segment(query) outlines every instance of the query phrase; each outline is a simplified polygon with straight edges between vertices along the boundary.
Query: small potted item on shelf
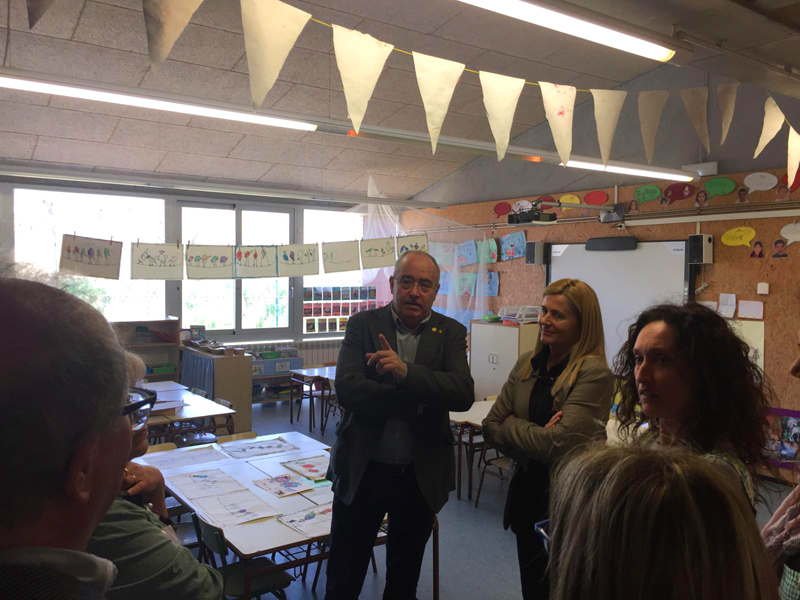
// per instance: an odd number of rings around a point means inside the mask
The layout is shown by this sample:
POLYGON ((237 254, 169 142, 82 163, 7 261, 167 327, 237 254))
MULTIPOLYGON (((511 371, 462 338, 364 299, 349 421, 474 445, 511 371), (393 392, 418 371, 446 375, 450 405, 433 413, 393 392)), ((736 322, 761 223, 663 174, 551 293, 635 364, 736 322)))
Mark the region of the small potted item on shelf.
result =
POLYGON ((139 325, 135 327, 134 340, 134 344, 149 344, 151 341, 151 333, 148 327, 143 325, 139 325))

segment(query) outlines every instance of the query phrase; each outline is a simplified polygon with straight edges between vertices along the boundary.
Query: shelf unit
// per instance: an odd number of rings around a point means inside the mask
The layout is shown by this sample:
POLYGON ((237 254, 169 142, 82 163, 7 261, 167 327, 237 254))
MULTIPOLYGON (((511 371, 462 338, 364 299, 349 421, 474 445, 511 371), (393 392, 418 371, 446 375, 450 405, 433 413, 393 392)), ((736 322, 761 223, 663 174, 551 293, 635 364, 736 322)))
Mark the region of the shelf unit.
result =
POLYGON ((171 373, 148 373, 145 378, 151 381, 180 381, 180 323, 178 318, 173 317, 163 320, 147 320, 116 322, 112 323, 122 344, 126 349, 139 355, 147 365, 170 363, 176 365, 176 371, 171 373), (136 343, 136 328, 140 326, 146 326, 150 332, 159 332, 168 336, 171 342, 136 343))

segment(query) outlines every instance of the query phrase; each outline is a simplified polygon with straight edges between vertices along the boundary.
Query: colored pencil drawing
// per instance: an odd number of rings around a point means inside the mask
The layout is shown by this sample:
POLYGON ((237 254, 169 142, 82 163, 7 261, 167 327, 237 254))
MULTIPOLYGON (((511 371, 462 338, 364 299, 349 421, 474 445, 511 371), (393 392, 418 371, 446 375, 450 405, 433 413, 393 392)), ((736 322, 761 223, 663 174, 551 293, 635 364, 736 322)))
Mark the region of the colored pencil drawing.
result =
POLYGON ((205 518, 222 527, 239 524, 262 518, 275 516, 279 513, 248 490, 243 490, 227 494, 203 498, 195 500, 198 510, 205 518))
POLYGON ((329 534, 332 520, 332 504, 328 503, 291 514, 280 516, 278 520, 289 527, 310 538, 320 537, 329 534))
POLYGON ((278 277, 277 258, 277 246, 236 246, 234 257, 235 263, 235 274, 236 278, 278 277))
POLYGON ((429 252, 429 247, 427 234, 423 234, 419 235, 402 236, 397 238, 397 245, 398 253, 401 257, 405 252, 412 251, 418 251, 429 252))
POLYGON ((280 437, 276 439, 240 444, 222 445, 221 449, 230 456, 234 458, 241 459, 256 456, 274 454, 296 450, 299 448, 280 437))
POLYGON ((59 271, 73 273, 93 277, 99 277, 113 279, 119 279, 119 272, 121 261, 122 243, 86 237, 64 234, 62 238, 62 251, 60 256, 59 271))
POLYGON ((524 257, 525 253, 525 247, 526 241, 525 232, 518 232, 500 237, 500 257, 502 261, 510 260, 524 257))
POLYGON ((325 479, 330 459, 329 455, 320 455, 316 456, 298 459, 280 463, 285 467, 301 475, 310 479, 317 480, 325 479))
POLYGON ((245 489, 237 481, 219 469, 214 469, 203 471, 176 475, 168 478, 170 485, 178 489, 183 496, 189 499, 193 499, 236 492, 245 489))
POLYGON ((262 489, 278 497, 283 497, 315 489, 313 483, 307 479, 291 473, 288 473, 252 482, 262 489))
POLYGON ((478 255, 475 241, 471 240, 467 240, 457 246, 458 260, 458 265, 462 267, 478 263, 478 255))
POLYGON ((319 249, 317 244, 295 244, 278 246, 278 273, 281 277, 319 274, 319 249))

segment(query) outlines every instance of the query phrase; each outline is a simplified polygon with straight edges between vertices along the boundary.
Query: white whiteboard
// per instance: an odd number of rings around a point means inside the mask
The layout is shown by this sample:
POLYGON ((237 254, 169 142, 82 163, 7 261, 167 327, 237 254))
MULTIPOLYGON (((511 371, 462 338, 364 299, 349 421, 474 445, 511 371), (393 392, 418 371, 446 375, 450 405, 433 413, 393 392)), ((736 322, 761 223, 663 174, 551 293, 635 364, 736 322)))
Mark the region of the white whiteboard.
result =
POLYGON ((602 312, 607 356, 610 365, 627 337, 627 328, 643 310, 652 305, 665 302, 683 304, 686 274, 685 255, 685 241, 667 241, 663 242, 640 242, 635 251, 585 251, 585 244, 552 245, 549 272, 549 283, 564 278, 580 279, 590 285, 597 294, 602 312))

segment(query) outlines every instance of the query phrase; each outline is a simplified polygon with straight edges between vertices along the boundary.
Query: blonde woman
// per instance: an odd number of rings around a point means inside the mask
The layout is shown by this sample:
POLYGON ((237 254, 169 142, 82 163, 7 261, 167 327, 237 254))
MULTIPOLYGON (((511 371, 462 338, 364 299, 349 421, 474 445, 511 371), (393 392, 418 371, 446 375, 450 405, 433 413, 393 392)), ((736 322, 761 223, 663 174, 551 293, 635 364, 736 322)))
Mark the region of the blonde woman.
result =
POLYGON ((689 600, 778 600, 777 582, 746 497, 737 490, 737 482, 729 479, 714 464, 688 449, 678 447, 661 449, 645 444, 618 446, 592 445, 561 463, 554 473, 551 495, 551 518, 549 524, 541 527, 543 537, 549 537, 551 600, 689 600))
POLYGON ((523 599, 548 599, 547 555, 533 524, 546 518, 551 465, 571 449, 596 437, 603 436, 612 401, 613 377, 606 361, 602 320, 597 296, 591 287, 579 280, 563 279, 552 283, 545 289, 539 324, 540 336, 534 350, 520 357, 483 425, 485 439, 489 445, 515 460, 517 467, 511 481, 504 516, 504 525, 516 533, 523 599), (557 412, 560 416, 559 422, 546 427, 557 412))

